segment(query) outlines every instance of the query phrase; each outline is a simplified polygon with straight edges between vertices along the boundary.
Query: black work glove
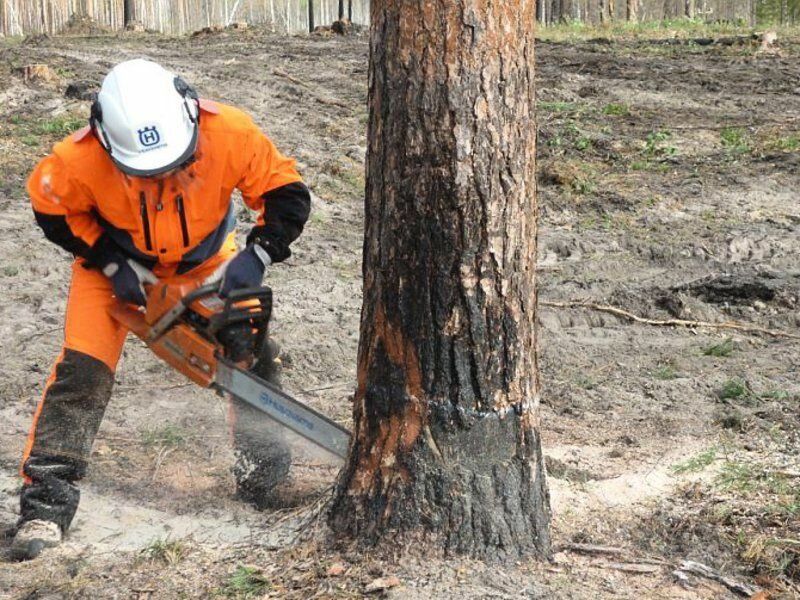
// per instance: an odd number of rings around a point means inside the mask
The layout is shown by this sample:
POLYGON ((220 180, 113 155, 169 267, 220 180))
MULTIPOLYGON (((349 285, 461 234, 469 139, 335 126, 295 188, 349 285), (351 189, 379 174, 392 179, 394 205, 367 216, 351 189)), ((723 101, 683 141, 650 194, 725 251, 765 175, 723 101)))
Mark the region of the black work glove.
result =
POLYGON ((271 259, 263 248, 251 245, 234 257, 225 267, 220 288, 220 296, 225 297, 235 290, 261 286, 267 265, 271 264, 271 259))
POLYGON ((156 279, 147 269, 126 258, 117 245, 108 236, 104 234, 89 251, 86 257, 86 266, 90 268, 97 268, 111 281, 115 296, 121 301, 142 306, 146 305, 147 299, 143 283, 153 283, 156 279))
POLYGON ((140 277, 136 270, 123 257, 122 261, 109 263, 102 271, 111 281, 115 295, 121 301, 135 304, 141 306, 146 305, 147 299, 144 287, 144 282, 140 277))

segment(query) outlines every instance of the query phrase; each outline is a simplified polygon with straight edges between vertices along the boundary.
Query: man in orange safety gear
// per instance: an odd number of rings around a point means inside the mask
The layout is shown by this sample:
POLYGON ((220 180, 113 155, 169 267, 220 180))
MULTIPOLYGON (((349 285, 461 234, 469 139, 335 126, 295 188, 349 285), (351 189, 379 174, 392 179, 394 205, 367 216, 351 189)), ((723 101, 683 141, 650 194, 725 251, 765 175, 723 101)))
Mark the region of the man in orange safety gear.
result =
MULTIPOLYGON (((106 77, 91 111, 90 126, 59 143, 33 170, 27 185, 37 223, 48 239, 75 256, 64 330, 64 343, 34 417, 21 466, 24 483, 21 495, 21 513, 11 555, 21 560, 36 557, 44 548, 58 543, 74 517, 80 497, 76 482, 85 475, 92 445, 111 394, 115 370, 128 332, 108 314, 107 309, 118 301, 144 305, 144 278, 148 270, 167 282, 199 282, 218 276, 222 296, 236 289, 260 285, 267 266, 290 257, 289 245, 300 235, 310 212, 310 195, 291 159, 284 157, 246 114, 231 106, 199 99, 194 90, 180 78, 151 61, 133 60, 118 64, 106 77), (246 205, 260 215, 240 253, 234 243, 235 214, 231 193, 238 188, 246 205)), ((258 436, 249 435, 244 423, 234 434, 238 466, 238 491, 245 499, 257 502, 288 470, 287 448, 266 447, 265 453, 281 453, 275 473, 258 473, 259 464, 270 470, 276 457, 258 457, 258 436)), ((246 410, 239 404, 233 404, 233 412, 246 410)))

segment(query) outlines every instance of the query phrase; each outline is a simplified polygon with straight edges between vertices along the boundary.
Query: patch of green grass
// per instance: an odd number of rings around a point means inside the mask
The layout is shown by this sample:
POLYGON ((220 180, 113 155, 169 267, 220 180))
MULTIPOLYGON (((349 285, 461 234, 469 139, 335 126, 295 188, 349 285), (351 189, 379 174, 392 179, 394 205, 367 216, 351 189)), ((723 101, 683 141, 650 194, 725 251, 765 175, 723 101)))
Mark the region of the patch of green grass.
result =
POLYGON ((759 465, 738 460, 726 460, 715 482, 717 486, 725 490, 746 494, 752 493, 767 494, 778 496, 778 504, 781 510, 787 509, 795 513, 800 507, 800 488, 793 485, 792 477, 783 474, 779 471, 770 471, 759 465))
POLYGON ((592 179, 584 177, 579 177, 573 181, 571 186, 574 192, 580 195, 585 195, 590 194, 594 192, 596 188, 596 184, 592 179))
POLYGON ((684 462, 672 466, 672 471, 677 474, 693 473, 701 471, 713 463, 717 457, 717 451, 715 448, 711 448, 684 462))
POLYGON ((75 72, 68 68, 62 67, 55 67, 55 71, 60 77, 69 79, 76 76, 75 72))
POLYGON ((626 116, 630 114, 629 107, 625 104, 614 103, 610 103, 603 107, 602 112, 604 115, 615 116, 626 116))
POLYGON ((700 217, 704 222, 709 223, 714 222, 717 217, 716 211, 712 210, 705 210, 701 212, 700 217))
POLYGON ((791 395, 788 391, 780 389, 774 389, 760 394, 760 398, 767 399, 776 400, 780 401, 790 399, 791 395))
POLYGON ((677 373, 675 369, 672 365, 661 365, 654 370, 652 374, 655 379, 665 381, 676 379, 678 377, 677 373))
POLYGON ((648 134, 645 140, 644 154, 648 157, 653 158, 671 156, 677 154, 677 149, 673 146, 665 144, 673 135, 667 131, 661 130, 659 131, 654 131, 648 134))
POLYGON ((750 388, 746 381, 736 378, 726 381, 718 392, 718 396, 721 400, 736 399, 744 399, 750 396, 750 388))
POLYGON ((311 213, 310 218, 311 223, 316 224, 323 224, 327 222, 327 218, 324 213, 319 212, 315 211, 311 213))
POLYGON ((2 270, 4 276, 8 277, 12 277, 18 275, 20 269, 16 266, 4 266, 2 270))
POLYGON ((566 112, 575 111, 581 107, 576 103, 570 102, 560 102, 556 101, 552 102, 546 102, 542 101, 537 103, 537 108, 540 110, 552 112, 566 112))
POLYGON ((734 127, 727 127, 721 130, 720 135, 722 145, 730 154, 745 154, 751 152, 751 146, 747 134, 743 129, 734 127))
POLYGON ((139 552, 141 558, 154 562, 162 562, 167 565, 173 565, 181 561, 185 556, 187 552, 186 546, 179 540, 171 540, 167 537, 162 539, 155 539, 139 552))
POLYGON ((31 147, 35 147, 39 146, 40 142, 40 137, 30 134, 26 134, 21 137, 20 140, 24 145, 31 147))
POLYGON ((37 122, 31 125, 31 130, 33 134, 40 135, 65 136, 77 130, 86 125, 86 119, 69 115, 57 117, 52 119, 37 122))
POLYGON ((584 151, 592 147, 592 143, 591 139, 585 136, 581 136, 576 140, 575 144, 575 148, 579 151, 584 151))
POLYGON ((717 357, 729 357, 733 352, 735 348, 733 340, 730 338, 726 338, 723 342, 709 346, 703 349, 703 355, 717 357))
POLYGON ((800 151, 800 135, 789 135, 791 136, 782 137, 772 140, 766 144, 767 149, 788 152, 795 152, 800 151))
POLYGON ((230 598, 247 599, 262 595, 270 587, 270 583, 259 568, 251 566, 238 566, 221 592, 226 596, 230 598))
POLYGON ((144 445, 149 447, 156 446, 175 448, 185 445, 186 441, 185 435, 182 429, 176 425, 172 424, 168 424, 161 427, 145 430, 141 432, 141 438, 144 445))
POLYGON ((345 184, 354 191, 363 191, 365 186, 365 179, 363 170, 359 168, 342 172, 340 176, 345 184))
POLYGON ((585 375, 579 375, 575 380, 575 384, 584 389, 589 390, 595 389, 596 383, 589 376, 585 375))

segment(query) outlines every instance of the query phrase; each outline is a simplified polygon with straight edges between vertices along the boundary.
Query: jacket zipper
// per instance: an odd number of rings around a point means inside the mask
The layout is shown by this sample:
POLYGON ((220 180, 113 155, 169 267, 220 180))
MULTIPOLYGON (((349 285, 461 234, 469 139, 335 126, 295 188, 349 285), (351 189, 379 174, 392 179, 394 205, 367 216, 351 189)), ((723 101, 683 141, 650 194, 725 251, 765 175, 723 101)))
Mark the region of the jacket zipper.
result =
POLYGON ((181 228, 184 248, 189 246, 189 237, 188 226, 185 214, 184 201, 182 195, 178 195, 176 198, 177 209, 180 217, 181 228))
POLYGON ((144 192, 140 192, 140 212, 142 220, 146 248, 149 252, 153 250, 150 228, 147 206, 146 196, 144 192))

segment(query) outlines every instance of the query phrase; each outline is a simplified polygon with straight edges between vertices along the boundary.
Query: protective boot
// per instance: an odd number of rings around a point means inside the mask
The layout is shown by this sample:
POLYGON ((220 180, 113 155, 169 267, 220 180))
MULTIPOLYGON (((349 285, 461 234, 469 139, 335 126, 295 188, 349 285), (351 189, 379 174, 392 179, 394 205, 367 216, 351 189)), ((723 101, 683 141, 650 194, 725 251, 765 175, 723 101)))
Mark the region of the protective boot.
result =
POLYGON ((62 540, 62 531, 58 524, 48 521, 36 519, 22 523, 18 528, 11 545, 11 556, 13 560, 22 561, 31 560, 38 557, 44 549, 54 547, 60 544, 62 540))
POLYGON ((33 422, 21 469, 24 482, 20 496, 20 517, 18 528, 20 539, 16 546, 20 555, 35 555, 55 538, 49 534, 41 538, 42 544, 32 534, 43 530, 27 523, 35 522, 55 524, 60 535, 67 531, 76 513, 80 498, 77 482, 85 476, 92 447, 113 387, 113 372, 100 360, 76 351, 65 349, 56 365, 33 422))
MULTIPOLYGON (((291 461, 291 451, 285 437, 281 426, 273 423, 259 411, 243 401, 232 398, 230 407, 235 459, 233 471, 236 482, 238 498, 253 505, 260 510, 275 505, 275 488, 287 479, 291 461)), ((260 359, 252 370, 259 377, 280 388, 281 366, 279 355, 279 347, 271 339, 264 344, 260 359)))

